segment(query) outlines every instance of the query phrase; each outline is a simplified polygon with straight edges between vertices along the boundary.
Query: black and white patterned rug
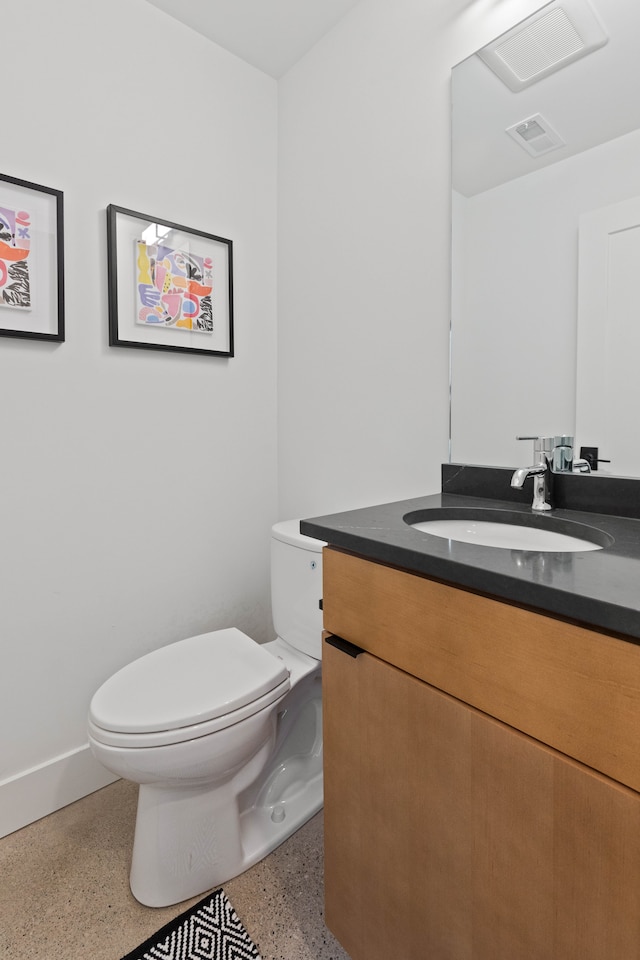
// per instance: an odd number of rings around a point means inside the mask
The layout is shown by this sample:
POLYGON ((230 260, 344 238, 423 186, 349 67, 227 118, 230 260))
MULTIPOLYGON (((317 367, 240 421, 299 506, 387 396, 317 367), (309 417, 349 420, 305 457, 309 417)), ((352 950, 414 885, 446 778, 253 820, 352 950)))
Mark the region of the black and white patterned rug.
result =
POLYGON ((146 941, 125 956, 121 960, 261 960, 260 955, 223 890, 219 889, 167 924, 146 941))

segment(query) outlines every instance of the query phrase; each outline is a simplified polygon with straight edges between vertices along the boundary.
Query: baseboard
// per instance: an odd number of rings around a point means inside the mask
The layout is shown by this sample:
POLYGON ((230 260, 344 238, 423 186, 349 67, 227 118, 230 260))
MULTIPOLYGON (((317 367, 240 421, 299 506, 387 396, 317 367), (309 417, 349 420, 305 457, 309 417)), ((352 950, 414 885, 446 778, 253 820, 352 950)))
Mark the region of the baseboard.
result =
POLYGON ((5 836, 115 781, 119 778, 108 772, 93 756, 88 745, 83 746, 0 782, 0 837, 5 836))

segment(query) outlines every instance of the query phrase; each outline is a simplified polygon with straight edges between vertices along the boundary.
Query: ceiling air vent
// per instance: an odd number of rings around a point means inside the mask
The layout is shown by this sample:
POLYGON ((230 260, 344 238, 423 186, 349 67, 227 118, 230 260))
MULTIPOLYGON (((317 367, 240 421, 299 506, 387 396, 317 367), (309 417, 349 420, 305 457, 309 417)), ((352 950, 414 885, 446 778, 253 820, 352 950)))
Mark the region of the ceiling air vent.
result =
POLYGON ((604 45, 608 38, 594 12, 585 0, 555 0, 553 2, 479 51, 478 55, 512 91, 517 92, 604 45))
POLYGON ((538 113, 507 128, 506 132, 532 156, 536 157, 565 145, 565 141, 559 136, 546 119, 538 113))

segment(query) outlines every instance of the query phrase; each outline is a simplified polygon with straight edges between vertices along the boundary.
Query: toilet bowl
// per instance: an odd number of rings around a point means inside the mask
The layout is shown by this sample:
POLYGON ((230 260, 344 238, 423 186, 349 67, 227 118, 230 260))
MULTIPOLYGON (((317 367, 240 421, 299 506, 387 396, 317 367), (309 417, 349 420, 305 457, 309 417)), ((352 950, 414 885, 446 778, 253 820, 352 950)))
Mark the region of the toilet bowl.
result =
POLYGON ((287 521, 272 528, 271 575, 273 616, 277 639, 262 646, 234 627, 184 639, 155 650, 122 668, 102 685, 91 701, 88 725, 90 747, 105 768, 140 785, 130 878, 133 895, 146 906, 165 906, 193 897, 238 875, 278 846, 322 807, 321 614, 321 542, 300 534, 298 521, 287 521))

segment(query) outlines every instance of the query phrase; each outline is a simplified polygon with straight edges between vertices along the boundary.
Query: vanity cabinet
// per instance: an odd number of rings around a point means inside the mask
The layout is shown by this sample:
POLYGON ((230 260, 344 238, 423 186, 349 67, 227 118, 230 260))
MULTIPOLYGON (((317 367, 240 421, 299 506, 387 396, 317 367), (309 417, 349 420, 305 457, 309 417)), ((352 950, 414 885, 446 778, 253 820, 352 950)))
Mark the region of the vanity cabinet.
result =
POLYGON ((326 633, 323 655, 325 766, 325 859, 327 924, 354 960, 636 960, 640 955, 640 647, 624 640, 327 547, 324 552, 324 612, 326 633))

